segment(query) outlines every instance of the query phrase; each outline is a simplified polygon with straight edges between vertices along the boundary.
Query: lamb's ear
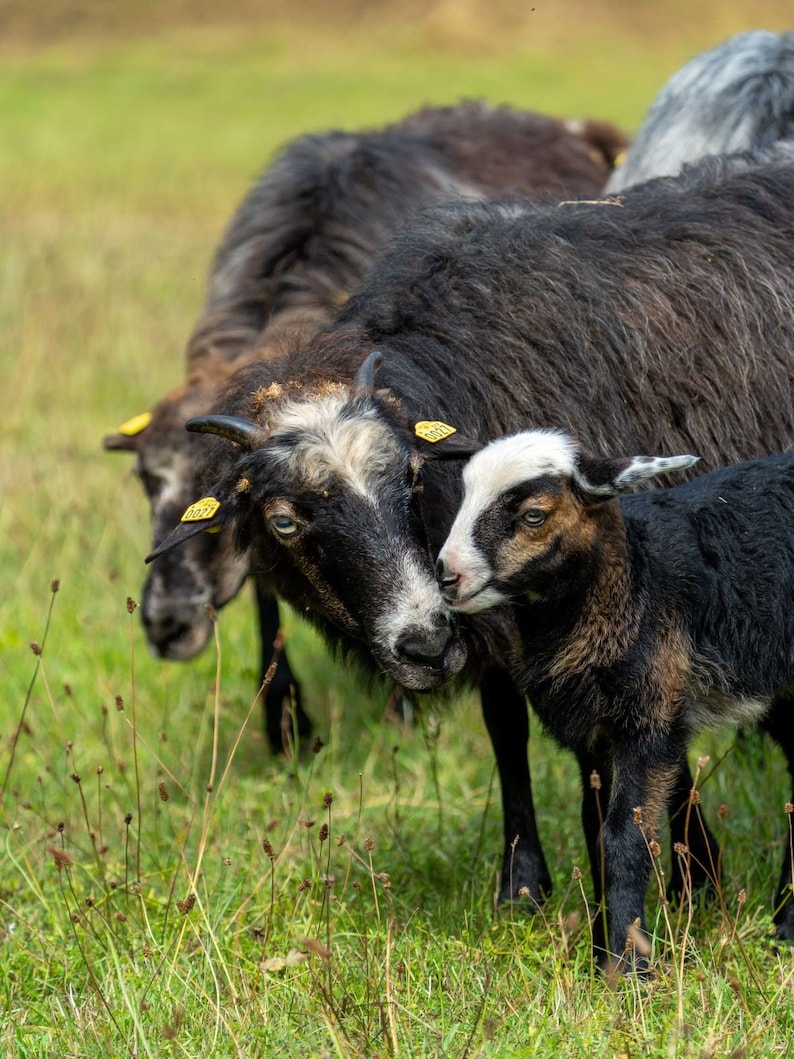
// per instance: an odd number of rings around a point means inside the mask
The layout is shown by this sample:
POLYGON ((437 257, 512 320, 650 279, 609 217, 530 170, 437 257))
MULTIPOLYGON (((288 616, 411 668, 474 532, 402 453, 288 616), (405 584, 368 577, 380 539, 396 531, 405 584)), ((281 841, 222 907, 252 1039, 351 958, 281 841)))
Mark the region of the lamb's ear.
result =
POLYGON ((619 459, 615 458, 605 459, 580 454, 577 458, 574 473, 574 481, 583 494, 593 499, 606 499, 628 490, 653 477, 689 468, 701 458, 690 454, 670 457, 649 457, 641 456, 619 459))
MULTIPOLYGON (((230 519, 231 505, 225 504, 214 495, 210 494, 190 505, 183 514, 179 523, 166 537, 163 541, 146 556, 145 562, 149 563, 166 552, 180 545, 201 532, 218 530, 230 519)), ((221 488, 212 491, 221 496, 221 488)))
POLYGON ((439 421, 420 421, 414 425, 414 435, 419 443, 418 447, 425 458, 436 460, 468 459, 483 447, 481 443, 476 440, 461 436, 454 427, 439 421))

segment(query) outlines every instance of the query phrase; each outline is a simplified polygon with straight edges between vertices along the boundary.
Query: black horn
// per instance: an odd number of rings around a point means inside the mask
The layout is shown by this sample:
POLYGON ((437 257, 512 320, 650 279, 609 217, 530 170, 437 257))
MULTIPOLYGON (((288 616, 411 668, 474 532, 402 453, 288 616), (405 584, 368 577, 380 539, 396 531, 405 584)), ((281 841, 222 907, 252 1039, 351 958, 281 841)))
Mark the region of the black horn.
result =
POLYGON ((379 351, 373 351, 368 355, 359 368, 355 378, 355 385, 360 388, 367 389, 371 389, 374 385, 376 374, 383 362, 383 354, 379 351))
POLYGON ((253 449, 256 443, 261 440, 263 431, 252 422, 235 416, 217 415, 206 415, 192 418, 186 422, 185 426, 188 431, 214 434, 225 438, 242 446, 247 449, 253 449))

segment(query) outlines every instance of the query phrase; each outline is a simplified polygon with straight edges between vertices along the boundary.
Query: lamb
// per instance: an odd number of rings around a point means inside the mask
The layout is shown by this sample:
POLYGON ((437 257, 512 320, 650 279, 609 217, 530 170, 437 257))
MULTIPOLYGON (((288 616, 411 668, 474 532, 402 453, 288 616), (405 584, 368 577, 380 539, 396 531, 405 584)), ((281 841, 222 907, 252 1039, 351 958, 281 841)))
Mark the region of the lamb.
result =
POLYGON ((616 167, 606 184, 606 194, 618 193, 629 186, 657 176, 678 174, 684 164, 711 154, 727 154, 766 146, 794 136, 794 33, 758 30, 734 35, 719 45, 695 57, 675 73, 656 96, 623 162, 616 167))
MULTIPOLYGON (((563 425, 595 449, 697 450, 716 463, 752 457, 794 445, 794 395, 791 384, 794 325, 794 158, 780 148, 743 158, 705 160, 676 178, 646 183, 626 193, 620 207, 608 204, 457 203, 431 210, 395 240, 332 326, 306 347, 280 360, 242 370, 214 415, 199 418, 192 427, 222 435, 209 441, 203 489, 220 501, 215 515, 200 523, 181 523, 159 551, 215 526, 230 525, 261 582, 314 622, 331 645, 416 692, 477 686, 499 767, 504 819, 504 850, 500 900, 512 900, 524 888, 540 902, 551 883, 538 837, 526 751, 528 723, 525 699, 507 672, 506 659, 514 632, 510 607, 470 618, 465 635, 450 620, 432 566, 458 508, 460 476, 453 463, 436 459, 464 435, 484 442, 532 422, 563 425), (456 430, 420 426, 437 420, 456 430)), ((709 865, 710 847, 706 841, 692 862, 709 865)), ((687 802, 690 788, 682 771, 680 798, 687 802)), ((699 826, 685 840, 693 849, 699 826)))
MULTIPOLYGON (((574 751, 583 770, 595 752, 608 764, 600 779, 607 808, 600 834, 591 807, 583 812, 591 824, 587 838, 596 898, 605 897, 606 929, 600 921, 596 944, 601 958, 623 967, 645 968, 651 945, 644 928, 643 905, 651 870, 650 850, 690 736, 708 727, 762 721, 778 740, 794 773, 794 451, 718 469, 685 484, 619 498, 618 494, 656 476, 692 466, 695 456, 596 458, 563 431, 534 430, 495 440, 474 455, 463 471, 463 502, 437 560, 436 574, 451 612, 469 615, 513 600, 521 645, 515 675, 542 721, 560 745, 574 751)), ((794 942, 791 834, 787 828, 784 863, 773 914, 778 938, 794 942)))
MULTIPOLYGON (((378 249, 423 206, 449 198, 520 195, 537 198, 595 194, 602 186, 625 139, 614 126, 596 121, 566 122, 531 112, 467 101, 455 106, 423 109, 386 128, 353 133, 332 132, 302 136, 287 144, 237 208, 213 261, 205 307, 187 346, 187 381, 163 397, 150 412, 129 421, 105 441, 106 449, 136 453, 138 473, 151 504, 153 542, 157 546, 193 498, 193 482, 202 464, 203 444, 182 429, 186 419, 210 411, 235 370, 243 364, 275 358, 296 344, 304 345, 326 324, 372 267, 378 249)), ((159 657, 187 661, 203 649, 212 634, 207 606, 217 611, 236 595, 249 573, 247 558, 235 554, 229 533, 200 539, 154 564, 143 590, 141 612, 148 641, 159 657)), ((291 706, 301 740, 308 738, 311 726, 285 652, 265 698, 266 729, 274 750, 292 733, 291 706)), ((268 667, 279 622, 276 600, 257 583, 262 648, 262 676, 268 667)))

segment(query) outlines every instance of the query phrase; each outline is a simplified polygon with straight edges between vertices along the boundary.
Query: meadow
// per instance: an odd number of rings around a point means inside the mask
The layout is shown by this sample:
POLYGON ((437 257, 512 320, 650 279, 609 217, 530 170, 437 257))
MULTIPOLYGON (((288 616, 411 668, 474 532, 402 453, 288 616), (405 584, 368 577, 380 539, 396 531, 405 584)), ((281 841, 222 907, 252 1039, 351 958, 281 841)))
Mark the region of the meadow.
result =
MULTIPOLYGON (((740 28, 786 28, 783 4, 539 3, 521 13, 503 0, 352 5, 341 17, 329 3, 267 20, 252 4, 198 5, 205 17, 189 22, 186 4, 145 5, 135 16, 101 18, 102 5, 42 3, 0 5, 9 32, 0 35, 0 358, 4 404, 0 490, 0 1045, 6 1056, 354 1057, 787 1056, 794 1038, 794 961, 773 942, 771 912, 790 788, 781 755, 760 736, 722 732, 699 741, 692 751, 700 798, 723 847, 724 883, 717 897, 670 906, 650 893, 657 971, 648 981, 609 981, 592 966, 588 940, 589 881, 580 826, 577 768, 532 725, 531 760, 541 834, 554 875, 555 895, 540 912, 493 908, 501 851, 499 795, 490 746, 474 698, 440 709, 429 701, 412 727, 387 717, 388 686, 363 689, 293 614, 283 630, 321 739, 301 758, 275 759, 262 737, 252 603, 247 591, 218 616, 212 648, 191 664, 164 663, 149 656, 136 611, 149 542, 146 504, 126 455, 102 452, 101 438, 181 380, 184 344, 201 304, 211 254, 234 207, 280 143, 304 131, 381 124, 423 104, 481 97, 562 115, 605 117, 632 131, 665 78, 692 55, 740 28)), ((659 892, 670 863, 667 849, 658 863, 659 892)))

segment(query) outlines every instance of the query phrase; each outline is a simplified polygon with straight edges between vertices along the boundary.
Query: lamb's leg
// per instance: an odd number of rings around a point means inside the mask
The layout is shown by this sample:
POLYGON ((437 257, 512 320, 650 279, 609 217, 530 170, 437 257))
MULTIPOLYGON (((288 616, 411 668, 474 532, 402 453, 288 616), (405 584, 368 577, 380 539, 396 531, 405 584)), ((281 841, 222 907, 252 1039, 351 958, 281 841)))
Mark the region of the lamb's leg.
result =
MULTIPOLYGON (((263 705, 266 734, 271 747, 275 753, 284 752, 285 742, 293 739, 296 725, 300 743, 304 742, 312 732, 312 724, 302 707, 301 690, 291 670, 286 652, 283 647, 278 656, 275 674, 266 691, 263 705), (294 704, 294 721, 292 710, 294 704)), ((266 592, 256 583, 256 591, 261 647, 261 685, 273 658, 274 644, 280 625, 278 606, 276 598, 266 592)))
POLYGON ((606 906, 608 951, 602 962, 610 969, 642 972, 647 968, 650 951, 650 941, 644 927, 644 902, 652 867, 650 845, 657 837, 661 822, 668 809, 670 794, 678 781, 684 742, 668 731, 652 739, 647 736, 623 740, 614 746, 612 785, 603 831, 605 902, 606 906))
POLYGON ((494 749, 501 786, 505 845, 500 889, 498 899, 500 904, 519 899, 521 889, 526 889, 531 902, 539 906, 551 892, 551 879, 541 846, 536 823, 527 753, 529 726, 526 700, 504 670, 489 670, 481 686, 481 700, 484 719, 494 749))

